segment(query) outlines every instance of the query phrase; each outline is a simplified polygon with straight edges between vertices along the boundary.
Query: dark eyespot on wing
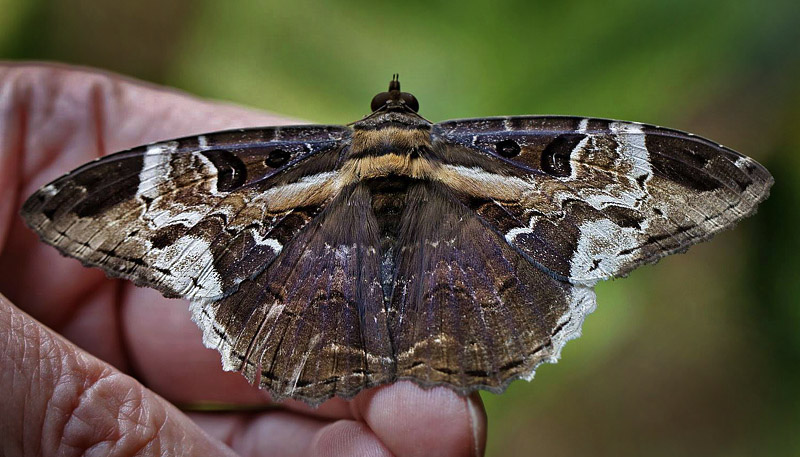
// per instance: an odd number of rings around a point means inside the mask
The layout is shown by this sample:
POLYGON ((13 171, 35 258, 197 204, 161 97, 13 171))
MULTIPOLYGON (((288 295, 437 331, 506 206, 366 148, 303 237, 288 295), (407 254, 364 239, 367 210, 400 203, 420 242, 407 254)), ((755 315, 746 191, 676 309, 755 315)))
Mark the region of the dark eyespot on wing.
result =
POLYGON ((269 166, 274 168, 278 168, 286 164, 290 160, 291 155, 288 151, 278 148, 270 151, 265 160, 265 163, 269 166))
POLYGON ((542 170, 553 176, 565 177, 571 175, 572 167, 570 161, 570 157, 572 152, 581 141, 587 137, 583 134, 561 134, 548 144, 542 152, 541 156, 542 170))
POLYGON ((229 192, 243 185, 247 180, 247 165, 234 153, 225 149, 215 149, 213 150, 201 151, 200 153, 211 161, 217 172, 217 190, 223 192, 229 192))
POLYGON ((506 158, 510 158, 515 156, 519 154, 521 150, 519 145, 515 140, 510 139, 500 141, 495 145, 497 153, 506 158))

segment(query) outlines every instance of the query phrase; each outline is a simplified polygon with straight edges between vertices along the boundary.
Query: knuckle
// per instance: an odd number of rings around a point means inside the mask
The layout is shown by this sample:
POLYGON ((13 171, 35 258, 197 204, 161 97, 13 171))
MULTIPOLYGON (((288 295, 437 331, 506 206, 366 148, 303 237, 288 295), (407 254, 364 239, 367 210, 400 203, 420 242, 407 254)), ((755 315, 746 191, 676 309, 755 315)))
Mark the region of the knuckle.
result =
POLYGON ((51 448, 57 455, 104 456, 127 456, 140 454, 144 451, 151 455, 160 453, 160 432, 164 424, 165 414, 163 410, 153 408, 151 402, 146 402, 144 389, 122 375, 107 369, 102 369, 92 375, 64 373, 60 377, 48 407, 48 414, 52 420, 45 420, 45 424, 52 424, 43 433, 45 448, 51 448))

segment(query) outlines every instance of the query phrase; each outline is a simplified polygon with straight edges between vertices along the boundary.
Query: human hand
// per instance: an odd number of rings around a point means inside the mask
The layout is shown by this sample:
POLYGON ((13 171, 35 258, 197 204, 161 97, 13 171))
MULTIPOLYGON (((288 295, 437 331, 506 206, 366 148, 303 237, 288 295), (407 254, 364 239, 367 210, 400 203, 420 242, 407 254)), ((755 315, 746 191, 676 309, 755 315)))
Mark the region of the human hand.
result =
POLYGON ((352 402, 334 398, 315 410, 299 402, 271 403, 266 393, 248 384, 240 374, 222 372, 218 352, 203 348, 200 330, 191 322, 186 302, 166 299, 153 290, 138 288, 128 282, 108 279, 100 270, 83 268, 78 261, 61 257, 56 250, 39 242, 35 234, 25 227, 17 212, 25 198, 41 185, 96 157, 149 142, 227 128, 294 123, 287 119, 238 107, 194 99, 183 94, 104 73, 53 65, 0 64, 0 294, 0 323, 0 455, 349 455, 482 455, 485 439, 486 417, 479 396, 461 397, 446 388, 424 390, 407 381, 362 392, 352 402), (175 405, 248 406, 231 412, 183 413, 175 405))

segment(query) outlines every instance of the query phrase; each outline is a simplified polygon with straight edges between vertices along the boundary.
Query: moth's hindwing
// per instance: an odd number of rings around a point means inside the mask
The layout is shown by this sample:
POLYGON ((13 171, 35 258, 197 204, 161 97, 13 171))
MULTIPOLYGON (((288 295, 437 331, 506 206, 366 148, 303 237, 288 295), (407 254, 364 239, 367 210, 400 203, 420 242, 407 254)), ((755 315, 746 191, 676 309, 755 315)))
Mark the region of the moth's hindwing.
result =
POLYGON ((343 189, 322 212, 315 223, 303 230, 271 265, 253 278, 244 281, 236 292, 217 302, 192 305, 194 318, 203 330, 206 345, 221 350, 224 369, 240 371, 252 382, 270 390, 275 398, 294 397, 316 404, 334 395, 350 398, 363 388, 392 381, 395 377, 394 361, 381 282, 380 243, 377 218, 372 210, 369 192, 363 184, 354 184, 343 189))
POLYGON ((226 295, 243 280, 256 274, 276 256, 290 239, 321 210, 334 193, 331 185, 342 146, 346 143, 350 130, 344 127, 300 126, 227 131, 153 144, 103 157, 78 168, 37 191, 23 204, 22 215, 26 222, 46 242, 87 265, 100 267, 110 275, 133 280, 136 284, 154 287, 167 295, 199 300, 212 300, 226 295))
POLYGON ((754 160, 703 138, 674 130, 636 123, 569 117, 509 117, 449 121, 434 125, 434 150, 444 163, 441 179, 457 191, 488 227, 500 234, 533 263, 555 276, 574 283, 590 285, 596 281, 626 274, 635 268, 709 238, 755 212, 757 205, 767 197, 773 180, 768 171, 754 160))
POLYGON ((500 393, 513 379, 530 379, 539 363, 557 359, 566 340, 577 337, 583 318, 595 308, 594 292, 590 288, 558 280, 529 262, 509 245, 503 237, 488 229, 480 217, 459 201, 450 188, 437 183, 414 183, 409 189, 402 225, 399 229, 396 271, 390 309, 390 328, 396 353, 398 377, 421 380, 424 385, 449 384, 464 395, 478 387, 500 393))

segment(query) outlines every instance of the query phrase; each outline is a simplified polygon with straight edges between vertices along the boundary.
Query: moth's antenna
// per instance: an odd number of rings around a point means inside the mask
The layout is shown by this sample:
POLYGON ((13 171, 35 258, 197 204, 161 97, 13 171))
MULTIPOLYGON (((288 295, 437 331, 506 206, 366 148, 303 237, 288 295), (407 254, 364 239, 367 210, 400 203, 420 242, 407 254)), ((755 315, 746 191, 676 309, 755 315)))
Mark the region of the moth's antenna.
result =
POLYGON ((397 90, 398 91, 400 90, 399 75, 400 74, 394 73, 389 85, 389 91, 397 90))

